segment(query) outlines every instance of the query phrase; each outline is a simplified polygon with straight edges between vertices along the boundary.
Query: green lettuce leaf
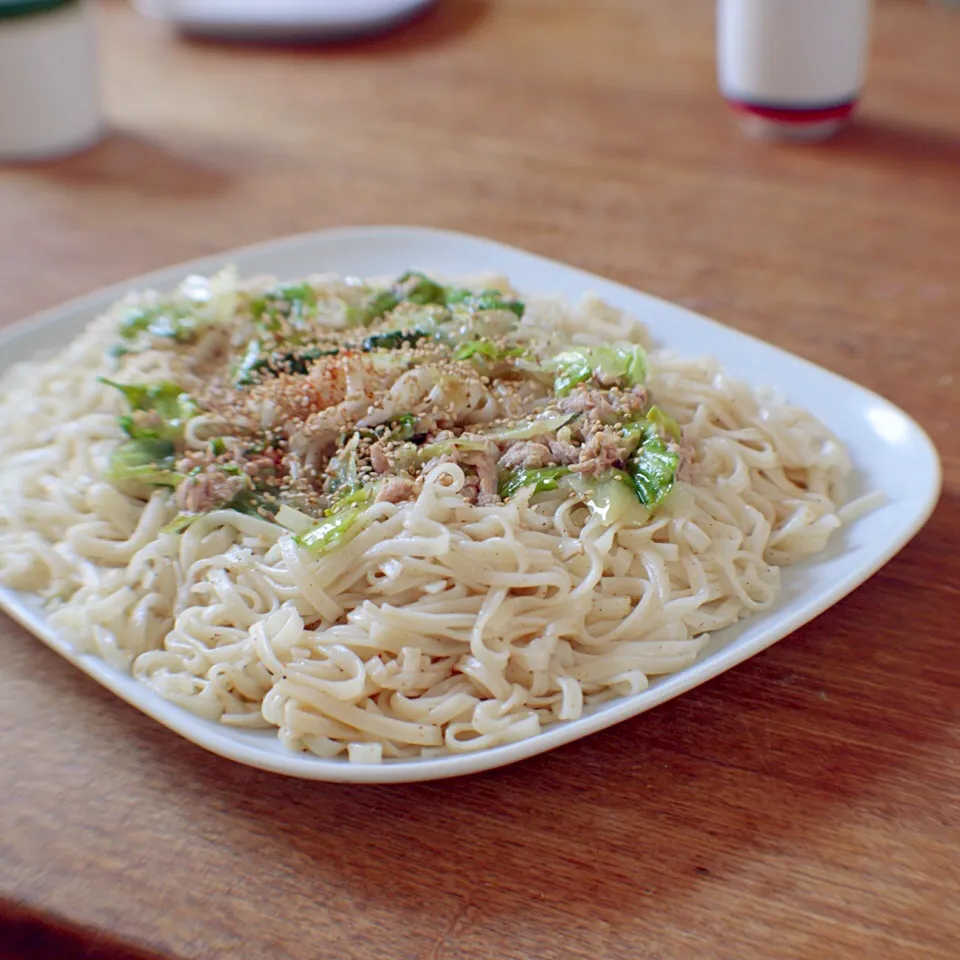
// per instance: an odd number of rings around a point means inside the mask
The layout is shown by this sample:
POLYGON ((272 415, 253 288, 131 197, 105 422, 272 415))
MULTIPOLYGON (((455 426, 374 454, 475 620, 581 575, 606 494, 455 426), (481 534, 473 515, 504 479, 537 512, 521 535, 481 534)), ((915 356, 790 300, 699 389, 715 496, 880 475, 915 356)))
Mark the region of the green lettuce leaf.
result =
POLYGON ((382 290, 374 294, 360 312, 359 318, 361 325, 368 326, 397 307, 400 301, 392 290, 382 290))
POLYGON ((394 290, 399 299, 418 304, 444 304, 445 287, 418 271, 408 271, 397 279, 394 290))
POLYGON ((524 356, 526 352, 521 346, 499 346, 494 341, 487 339, 479 339, 462 343, 457 347, 452 356, 452 360, 456 361, 471 360, 478 360, 493 363, 524 356))
POLYGON ((345 508, 326 518, 307 531, 295 536, 295 540, 309 551, 315 557, 321 556, 345 543, 363 528, 357 524, 368 508, 367 504, 345 508))
POLYGON ((512 471, 501 477, 499 488, 499 494, 505 500, 511 497, 524 487, 533 486, 536 493, 557 489, 561 478, 567 476, 570 472, 568 468, 563 466, 534 469, 520 468, 512 471))
POLYGON ((449 306, 460 304, 475 312, 497 310, 507 310, 514 313, 518 318, 522 318, 525 311, 525 304, 521 301, 514 299, 506 298, 504 294, 496 290, 484 290, 479 292, 458 288, 446 288, 443 302, 449 306))
POLYGON ((417 415, 409 414, 402 414, 395 417, 391 422, 392 428, 387 439, 390 441, 405 441, 409 440, 416 435, 416 429, 418 421, 417 415))
POLYGON ((526 440, 545 435, 553 436, 561 428, 576 418, 578 414, 568 413, 544 413, 531 420, 518 423, 512 426, 505 426, 493 427, 482 431, 483 436, 497 441, 526 440))
POLYGON ((644 438, 637 449, 627 462, 628 471, 633 480, 639 500, 646 506, 652 508, 662 503, 674 485, 679 464, 679 454, 668 449, 667 444, 657 433, 654 425, 648 424, 644 438))
POLYGON ((182 440, 187 422, 199 413, 199 409, 195 401, 176 384, 164 380, 151 384, 123 384, 98 376, 98 381, 119 391, 128 403, 133 415, 123 415, 118 420, 125 433, 132 438, 150 438, 171 441, 182 440), (156 415, 151 417, 136 417, 137 413, 156 415))
POLYGON ((599 517, 605 526, 617 522, 626 522, 641 525, 649 519, 649 511, 640 503, 632 476, 624 471, 612 470, 600 478, 589 477, 576 473, 562 479, 560 484, 561 488, 569 488, 579 496, 588 507, 592 514, 599 517))
POLYGON ((255 325, 268 332, 278 332, 281 327, 281 320, 285 318, 296 327, 303 327, 305 323, 315 315, 318 300, 316 291, 306 282, 298 284, 280 285, 272 288, 250 301, 250 309, 255 325))
POLYGON ((118 484, 130 482, 154 486, 165 486, 176 487, 182 478, 175 470, 175 450, 172 442, 154 438, 139 438, 124 442, 114 449, 104 476, 109 483, 118 484))
POLYGON ((120 321, 118 332, 122 340, 129 341, 138 338, 142 334, 174 340, 179 343, 189 343, 195 338, 200 324, 195 313, 184 306, 173 304, 159 304, 147 307, 135 307, 128 310, 120 321))
POLYGON ((447 306, 460 305, 473 312, 500 310, 507 310, 512 312, 519 318, 523 316, 525 304, 518 300, 506 297, 502 292, 490 289, 478 291, 450 286, 445 286, 418 271, 408 271, 397 279, 394 289, 396 296, 401 300, 417 304, 433 304, 447 306))
POLYGON ((656 428, 661 437, 665 438, 669 438, 678 443, 682 440, 682 436, 680 428, 676 420, 661 410, 658 406, 655 405, 650 407, 646 415, 646 420, 656 428))
MULTIPOLYGON (((184 532, 198 519, 220 510, 234 510, 243 514, 264 519, 278 513, 277 503, 268 500, 248 483, 231 498, 214 504, 209 510, 198 513, 181 512, 160 530, 164 533, 172 532, 179 534, 184 532)), ((281 506, 279 510, 292 509, 281 506)), ((177 483, 184 478, 177 476, 177 483)), ((280 523, 278 515, 275 519, 280 523)), ((314 518, 309 518, 311 524, 314 518)))
POLYGON ((316 346, 298 350, 271 352, 259 339, 252 339, 248 344, 241 359, 234 372, 234 382, 236 386, 245 386, 254 383, 260 375, 276 375, 281 371, 293 374, 306 374, 319 358, 339 354, 339 348, 331 348, 316 346))
POLYGON ((396 350, 407 344, 414 346, 421 341, 432 336, 433 331, 417 327, 406 330, 395 330, 372 334, 364 339, 361 343, 361 351, 368 352, 380 349, 391 350, 396 350))
POLYGON ((641 346, 627 345, 584 347, 574 347, 552 358, 545 366, 555 372, 554 390, 558 396, 565 396, 578 384, 586 382, 594 376, 614 379, 626 386, 638 386, 645 382, 647 371, 646 353, 641 346))

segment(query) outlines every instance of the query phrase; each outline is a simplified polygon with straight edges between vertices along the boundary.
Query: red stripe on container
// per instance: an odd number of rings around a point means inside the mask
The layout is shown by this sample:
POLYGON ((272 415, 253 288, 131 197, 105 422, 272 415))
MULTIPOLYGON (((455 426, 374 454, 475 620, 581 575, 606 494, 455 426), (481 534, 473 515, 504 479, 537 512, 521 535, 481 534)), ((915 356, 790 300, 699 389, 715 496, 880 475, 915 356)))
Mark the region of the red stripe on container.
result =
POLYGON ((845 103, 813 108, 803 107, 788 107, 757 104, 730 99, 728 101, 734 110, 777 122, 801 124, 814 123, 834 119, 846 119, 851 113, 858 102, 856 98, 845 103))

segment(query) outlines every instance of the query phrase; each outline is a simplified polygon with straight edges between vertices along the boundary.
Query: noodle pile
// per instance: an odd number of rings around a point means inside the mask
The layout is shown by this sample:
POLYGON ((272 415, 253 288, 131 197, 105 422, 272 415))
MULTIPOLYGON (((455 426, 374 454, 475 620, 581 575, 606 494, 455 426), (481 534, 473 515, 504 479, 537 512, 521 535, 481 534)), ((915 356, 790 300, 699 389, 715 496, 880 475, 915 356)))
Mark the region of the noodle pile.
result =
MULTIPOLYGON (((643 523, 625 517, 608 523, 566 490, 522 491, 504 502, 488 503, 461 495, 469 479, 462 464, 439 461, 426 470, 413 501, 369 503, 361 531, 337 548, 317 557, 272 519, 221 508, 199 516, 182 531, 168 526, 179 511, 166 487, 135 496, 104 480, 111 454, 123 439, 117 423, 121 399, 96 376, 114 376, 118 361, 110 357, 120 315, 115 308, 53 359, 19 365, 0 384, 0 584, 42 596, 52 625, 80 651, 93 652, 194 714, 233 726, 273 729, 289 749, 360 762, 480 750, 535 735, 547 724, 576 718, 592 705, 645 690, 651 679, 692 665, 712 633, 773 605, 780 591, 780 568, 822 551, 838 526, 850 465, 842 445, 811 414, 726 376, 716 363, 651 348, 646 386, 660 407, 678 422, 694 458, 691 473, 643 523)), ((551 299, 528 299, 529 322, 578 344, 648 341, 640 323, 591 297, 575 308, 551 299)), ((196 356, 150 351, 122 359, 128 379, 170 376, 188 382, 196 356)))

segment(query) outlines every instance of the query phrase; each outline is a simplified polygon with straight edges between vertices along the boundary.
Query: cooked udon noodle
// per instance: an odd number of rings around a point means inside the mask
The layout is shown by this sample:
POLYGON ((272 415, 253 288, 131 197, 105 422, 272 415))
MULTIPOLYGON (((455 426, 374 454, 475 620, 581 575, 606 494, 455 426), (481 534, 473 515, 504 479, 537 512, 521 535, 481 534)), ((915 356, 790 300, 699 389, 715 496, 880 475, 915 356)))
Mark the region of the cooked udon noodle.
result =
MULTIPOLYGON (((224 355, 237 356, 237 318, 265 280, 240 286, 229 272, 207 284, 193 278, 183 290, 232 334, 230 343, 129 325, 131 304, 158 303, 153 295, 119 304, 52 359, 18 365, 0 386, 0 583, 43 597, 51 624, 79 650, 93 652, 199 716, 240 727, 273 729, 288 748, 360 762, 480 750, 532 736, 548 724, 577 718, 592 705, 642 691, 653 678, 692 665, 711 633, 772 606, 780 589, 780 567, 822 551, 838 526, 849 462, 841 443, 810 414, 725 375, 715 362, 651 348, 641 323, 590 296, 575 308, 553 298, 528 299, 519 326, 543 357, 561 347, 636 343, 648 346, 644 390, 680 426, 689 463, 660 505, 634 513, 591 506, 590 472, 580 485, 519 486, 509 498, 481 492, 470 457, 440 456, 407 471, 403 496, 360 500, 360 523, 335 549, 311 550, 267 510, 241 512, 227 503, 197 504, 183 523, 183 490, 118 483, 110 462, 123 442, 123 398, 97 376, 147 384, 162 378, 199 394, 224 355), (140 337, 140 350, 112 351, 124 322, 140 337)), ((320 303, 368 304, 373 287, 314 277, 320 303)), ((225 417, 206 410, 186 426, 183 451, 206 449, 225 417)), ((350 328, 350 317, 326 315, 313 304, 311 323, 350 328)), ((431 439, 444 436, 441 422, 420 423, 431 439)), ((324 502, 312 507, 313 520, 325 516, 324 502)))

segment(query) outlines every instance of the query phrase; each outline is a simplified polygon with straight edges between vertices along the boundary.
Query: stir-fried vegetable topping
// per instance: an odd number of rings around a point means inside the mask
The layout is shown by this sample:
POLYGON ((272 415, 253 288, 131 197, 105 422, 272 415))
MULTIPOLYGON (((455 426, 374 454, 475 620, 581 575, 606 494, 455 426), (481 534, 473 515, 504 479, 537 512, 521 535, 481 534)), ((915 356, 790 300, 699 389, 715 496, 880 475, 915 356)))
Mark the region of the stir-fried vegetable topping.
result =
POLYGON ((106 476, 130 493, 152 486, 173 487, 179 513, 167 528, 181 532, 200 516, 226 508, 271 519, 290 530, 308 551, 318 556, 353 537, 375 501, 398 504, 418 497, 424 477, 439 463, 457 463, 464 477, 461 496, 477 504, 497 504, 524 491, 529 498, 551 493, 578 499, 603 523, 641 523, 664 501, 683 469, 683 441, 677 421, 651 403, 646 389, 647 361, 644 349, 632 343, 559 347, 548 331, 532 325, 525 304, 506 292, 447 285, 413 270, 386 287, 322 278, 245 292, 196 277, 171 298, 128 311, 119 324, 129 349, 175 349, 165 342, 192 344, 184 354, 190 388, 185 390, 176 376, 150 384, 126 383, 122 374, 102 382, 122 393, 128 408, 118 421, 127 439, 114 450, 106 476))

